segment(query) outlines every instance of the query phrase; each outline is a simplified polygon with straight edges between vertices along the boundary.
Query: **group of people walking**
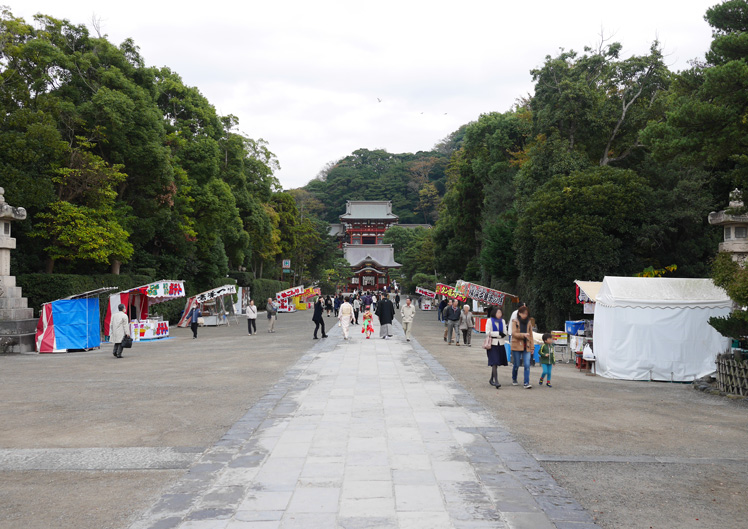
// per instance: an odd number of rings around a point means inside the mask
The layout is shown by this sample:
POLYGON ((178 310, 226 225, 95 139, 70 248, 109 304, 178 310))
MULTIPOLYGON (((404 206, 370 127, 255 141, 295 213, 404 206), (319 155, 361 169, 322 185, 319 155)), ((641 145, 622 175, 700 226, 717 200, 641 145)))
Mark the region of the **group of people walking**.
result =
MULTIPOLYGON (((374 315, 377 316, 380 326, 380 338, 385 339, 393 337, 392 326, 400 300, 399 293, 395 297, 395 304, 386 294, 366 292, 343 297, 341 294, 333 298, 329 296, 324 298, 320 297, 315 301, 312 321, 316 324, 312 339, 318 339, 318 333, 321 327, 321 337, 326 339, 325 322, 323 314, 326 310, 328 318, 332 310, 338 319, 345 341, 350 339, 350 325, 359 325, 359 316, 361 320, 361 332, 369 340, 374 332, 373 321, 374 315)), ((408 298, 401 309, 401 316, 407 341, 410 341, 411 328, 415 315, 415 308, 412 304, 412 300, 408 298)))
MULTIPOLYGON (((530 382, 530 371, 535 345, 534 336, 535 320, 530 316, 529 309, 523 304, 512 314, 508 324, 504 321, 501 307, 490 307, 487 314, 486 330, 487 338, 484 346, 487 352, 488 364, 491 369, 490 384, 498 389, 501 385, 498 380, 498 366, 507 366, 512 361, 512 385, 519 385, 518 378, 520 365, 523 367, 523 387, 527 389, 533 388, 530 382), (511 358, 507 357, 506 345, 508 341, 511 358)), ((449 345, 460 346, 460 332, 466 346, 471 347, 471 340, 475 323, 475 319, 467 304, 460 308, 458 299, 449 300, 445 298, 439 303, 437 318, 444 323, 444 340, 449 345)), ((543 371, 539 383, 551 387, 552 366, 555 362, 552 335, 547 333, 542 336, 543 343, 539 353, 540 361, 543 371)))
MULTIPOLYGON (((508 339, 510 345, 512 368, 512 385, 519 386, 518 377, 520 364, 523 368, 523 388, 528 389, 532 388, 530 381, 530 369, 535 348, 534 331, 535 323, 526 306, 522 304, 511 316, 508 325, 504 322, 502 310, 498 307, 490 307, 488 314, 488 320, 486 324, 486 332, 490 339, 490 348, 487 349, 488 365, 491 369, 491 375, 489 383, 499 389, 501 385, 498 380, 498 367, 508 365, 505 345, 508 339)), ((551 334, 547 333, 542 335, 543 344, 539 353, 540 362, 543 367, 543 373, 539 380, 541 387, 545 381, 546 387, 551 387, 552 366, 555 362, 551 334)))

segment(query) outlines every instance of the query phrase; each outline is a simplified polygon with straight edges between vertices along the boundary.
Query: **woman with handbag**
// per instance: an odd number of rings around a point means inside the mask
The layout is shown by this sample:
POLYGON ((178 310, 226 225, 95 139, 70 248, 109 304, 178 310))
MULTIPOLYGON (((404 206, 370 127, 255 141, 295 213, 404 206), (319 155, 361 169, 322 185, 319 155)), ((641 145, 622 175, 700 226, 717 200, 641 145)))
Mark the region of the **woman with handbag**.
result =
POLYGON ((129 319, 125 311, 125 304, 119 304, 118 307, 119 311, 111 317, 110 324, 109 334, 111 342, 114 344, 113 355, 117 358, 122 358, 123 347, 123 343, 125 340, 130 338, 129 334, 129 319))
POLYGON ((506 350, 504 346, 507 330, 505 322, 503 320, 503 311, 498 307, 490 307, 488 314, 489 319, 486 323, 486 337, 484 343, 484 348, 487 352, 488 364, 492 369, 491 376, 489 383, 499 389, 501 385, 498 380, 497 368, 501 365, 506 367, 508 364, 506 350))

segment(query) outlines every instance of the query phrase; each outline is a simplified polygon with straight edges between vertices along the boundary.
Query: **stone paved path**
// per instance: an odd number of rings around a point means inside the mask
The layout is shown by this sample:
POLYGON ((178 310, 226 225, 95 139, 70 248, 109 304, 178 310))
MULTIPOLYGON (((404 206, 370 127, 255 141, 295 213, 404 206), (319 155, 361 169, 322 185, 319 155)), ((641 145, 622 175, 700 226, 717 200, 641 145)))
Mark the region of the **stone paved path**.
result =
POLYGON ((437 529, 527 528, 590 529, 597 527, 589 516, 474 398, 465 391, 429 353, 414 341, 407 343, 398 324, 392 339, 363 339, 360 332, 344 342, 336 326, 328 339, 318 341, 276 385, 175 483, 131 529, 205 529, 368 528, 437 529))

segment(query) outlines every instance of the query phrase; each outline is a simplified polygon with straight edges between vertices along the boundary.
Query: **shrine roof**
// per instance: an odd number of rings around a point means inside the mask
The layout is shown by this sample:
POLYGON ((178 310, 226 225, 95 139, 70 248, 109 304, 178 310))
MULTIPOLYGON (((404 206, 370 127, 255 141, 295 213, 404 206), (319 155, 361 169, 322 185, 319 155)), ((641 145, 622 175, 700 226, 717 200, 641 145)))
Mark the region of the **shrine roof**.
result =
POLYGON ((344 256, 352 267, 359 266, 367 266, 371 264, 376 266, 393 268, 403 266, 399 263, 395 262, 394 257, 394 248, 389 244, 378 244, 374 245, 358 244, 346 244, 343 246, 344 256))
POLYGON ((399 217, 393 214, 391 210, 392 205, 390 201, 347 201, 346 208, 346 213, 340 216, 341 221, 379 219, 397 221, 399 217))

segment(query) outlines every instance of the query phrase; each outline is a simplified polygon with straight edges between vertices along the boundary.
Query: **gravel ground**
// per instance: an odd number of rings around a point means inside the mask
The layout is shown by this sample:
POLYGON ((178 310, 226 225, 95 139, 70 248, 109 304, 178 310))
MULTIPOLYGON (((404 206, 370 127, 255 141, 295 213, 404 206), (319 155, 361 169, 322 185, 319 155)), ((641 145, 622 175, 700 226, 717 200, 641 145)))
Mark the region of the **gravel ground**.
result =
MULTIPOLYGON (((606 528, 744 528, 748 513, 748 407, 739 402, 694 391, 689 385, 616 381, 586 376, 567 364, 554 367, 553 388, 524 389, 510 386, 509 368, 500 368, 501 390, 488 386, 489 371, 478 335, 472 348, 446 346, 435 313, 418 312, 413 335, 440 361, 459 382, 493 413, 544 466, 606 528), (674 458, 672 463, 634 461, 642 457, 674 458)), ((98 351, 57 355, 0 356, 0 449, 53 449, 107 447, 171 447, 196 453, 214 444, 231 425, 249 409, 313 343, 309 312, 279 317, 276 334, 266 334, 266 319, 259 317, 260 334, 248 337, 244 318, 238 326, 200 329, 198 340, 192 340, 190 330, 174 329, 170 340, 135 345, 121 360, 114 359, 108 346, 98 351)), ((125 528, 154 502, 184 470, 169 468, 124 471, 105 467, 85 470, 0 470, 0 528, 112 529, 125 528)), ((533 368, 531 382, 537 383, 540 368, 533 368)))
POLYGON ((551 388, 537 386, 541 371, 539 366, 531 368, 532 390, 511 386, 511 367, 499 367, 500 390, 488 385, 490 373, 482 345, 483 335, 474 335, 473 347, 448 346, 443 340, 443 325, 436 321, 436 312, 418 312, 414 330, 415 338, 438 359, 442 365, 511 431, 528 451, 540 457, 542 464, 596 519, 603 528, 748 528, 748 406, 743 402, 694 391, 690 384, 679 384, 620 381, 585 375, 569 364, 557 364, 554 368, 551 388), (673 458, 677 463, 629 462, 644 456, 673 458), (564 462, 544 462, 543 455, 552 455, 564 462), (586 458, 615 460, 611 462, 578 461, 586 458))
MULTIPOLYGON (((39 449, 105 447, 189 447, 191 452, 212 446, 234 422, 252 406, 312 344, 311 329, 300 343, 297 326, 308 327, 308 315, 279 316, 274 335, 267 333, 267 319, 260 315, 257 336, 248 336, 244 317, 236 326, 200 329, 198 339, 193 341, 190 329, 172 329, 171 339, 136 344, 119 359, 113 358, 109 344, 97 351, 50 355, 0 355, 0 449, 39 449)), ((72 471, 7 471, 0 469, 0 529, 86 529, 125 528, 154 502, 168 485, 185 471, 159 468, 145 471, 114 471, 107 469, 72 471)))

